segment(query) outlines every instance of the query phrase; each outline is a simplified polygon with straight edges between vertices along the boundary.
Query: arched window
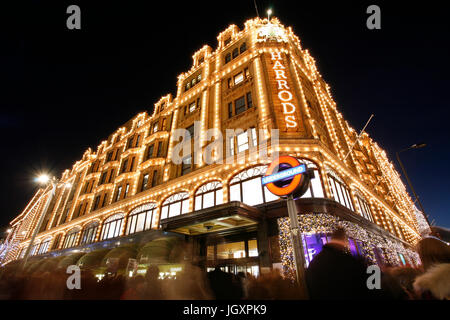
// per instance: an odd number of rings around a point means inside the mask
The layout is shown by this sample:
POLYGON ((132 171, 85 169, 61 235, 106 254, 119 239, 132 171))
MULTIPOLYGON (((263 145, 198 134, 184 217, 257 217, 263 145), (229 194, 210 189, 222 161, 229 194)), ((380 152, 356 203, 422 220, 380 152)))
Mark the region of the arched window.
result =
POLYGON ((261 177, 266 173, 267 166, 264 165, 251 168, 243 171, 234 176, 231 180, 229 186, 229 197, 230 201, 239 201, 251 206, 267 202, 273 201, 278 199, 278 197, 269 192, 261 183, 261 177))
POLYGON ((186 192, 182 192, 174 194, 165 200, 162 206, 161 213, 161 219, 169 218, 175 216, 181 215, 189 212, 189 194, 186 192))
POLYGON ((313 172, 314 176, 311 180, 310 185, 308 189, 302 197, 303 198, 324 198, 324 194, 323 187, 319 170, 316 164, 308 160, 304 159, 299 159, 300 161, 301 162, 306 164, 308 169, 313 169, 313 172))
POLYGON ((97 232, 99 224, 98 222, 94 222, 90 223, 86 226, 85 227, 82 234, 81 239, 80 245, 88 244, 94 242, 97 232))
POLYGON ((38 253, 39 254, 43 254, 47 252, 49 248, 49 243, 50 245, 51 238, 46 238, 48 239, 44 239, 39 248, 38 253))
POLYGON ((202 185, 195 193, 195 211, 199 210, 214 206, 219 205, 223 203, 223 196, 222 183, 218 181, 214 181, 202 185))
POLYGON ((36 255, 37 253, 37 248, 39 247, 39 243, 37 244, 35 244, 31 247, 29 255, 32 256, 36 255))
POLYGON ((52 250, 58 249, 59 245, 62 235, 63 234, 58 234, 55 239, 52 245, 51 251, 52 250))
POLYGON ((76 243, 77 237, 80 231, 80 229, 78 228, 74 228, 68 232, 65 238, 63 246, 63 249, 72 247, 76 245, 76 243))
POLYGON ((345 183, 344 182, 333 170, 328 168, 327 170, 329 183, 331 192, 335 201, 348 208, 349 209, 354 211, 353 205, 351 201, 349 190, 345 183))
POLYGON ((365 198, 358 189, 357 191, 356 189, 356 199, 358 203, 359 207, 361 211, 361 215, 368 220, 372 222, 374 221, 373 218, 372 212, 369 204, 365 198))
POLYGON ((26 246, 22 248, 20 253, 19 258, 20 259, 24 258, 26 250, 27 250, 27 247, 26 246))
POLYGON ((109 239, 111 238, 118 237, 120 234, 123 221, 123 214, 116 214, 106 219, 103 226, 101 240, 109 239))
POLYGON ((153 203, 149 203, 140 206, 132 211, 129 216, 128 221, 126 232, 127 235, 142 231, 151 229, 154 214, 157 206, 153 203))

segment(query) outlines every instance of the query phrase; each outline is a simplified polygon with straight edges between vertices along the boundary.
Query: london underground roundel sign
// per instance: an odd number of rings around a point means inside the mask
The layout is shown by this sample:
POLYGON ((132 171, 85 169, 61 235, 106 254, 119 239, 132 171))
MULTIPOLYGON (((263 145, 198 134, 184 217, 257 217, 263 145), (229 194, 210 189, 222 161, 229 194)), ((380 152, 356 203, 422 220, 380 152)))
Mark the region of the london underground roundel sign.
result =
POLYGON ((289 156, 281 156, 272 162, 268 168, 264 177, 262 177, 262 184, 266 186, 269 191, 275 195, 282 197, 286 197, 292 195, 295 197, 299 197, 305 193, 309 184, 310 179, 308 171, 305 164, 301 164, 296 158, 289 156))

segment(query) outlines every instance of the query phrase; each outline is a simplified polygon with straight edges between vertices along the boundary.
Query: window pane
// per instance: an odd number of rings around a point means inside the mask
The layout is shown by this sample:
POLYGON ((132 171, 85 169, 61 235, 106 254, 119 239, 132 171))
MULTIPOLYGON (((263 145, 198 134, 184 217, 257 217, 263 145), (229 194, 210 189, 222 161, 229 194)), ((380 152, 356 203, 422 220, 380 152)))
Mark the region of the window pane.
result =
POLYGON ((129 227, 127 231, 131 234, 135 232, 136 225, 136 221, 137 219, 135 215, 130 217, 129 227))
POLYGON ((151 211, 147 211, 146 213, 145 230, 147 230, 151 229, 151 225, 153 216, 153 210, 149 210, 151 211))
POLYGON ((195 209, 193 210, 197 211, 202 209, 202 196, 200 195, 201 196, 196 196, 195 199, 195 209))
POLYGON ((144 230, 145 214, 146 213, 140 213, 137 217, 137 223, 136 232, 139 232, 144 230))
POLYGON ((257 146, 257 137, 256 128, 252 128, 250 129, 251 131, 251 136, 252 142, 252 146, 255 147, 257 146))
POLYGON ((237 136, 238 153, 242 152, 248 149, 249 148, 248 143, 248 132, 246 131, 238 135, 237 136))
POLYGON ((240 184, 237 184, 230 186, 230 201, 241 201, 240 186, 240 184))
POLYGON ((313 193, 315 198, 324 198, 324 194, 319 174, 317 170, 313 170, 314 174, 314 179, 311 180, 311 185, 313 189, 313 193))
POLYGON ((245 98, 243 95, 242 97, 236 100, 235 103, 235 114, 237 115, 245 111, 246 109, 245 102, 245 98))
POLYGON ((251 180, 246 181, 242 183, 243 193, 243 202, 246 204, 251 205, 255 205, 263 203, 263 201, 261 179, 262 178, 258 177, 251 180))
POLYGON ((248 249, 249 257, 257 257, 258 255, 257 240, 249 240, 248 243, 248 249))
POLYGON ((223 191, 224 190, 220 189, 216 191, 216 205, 219 205, 223 203, 223 191))
POLYGON ((265 187, 264 186, 265 200, 267 202, 269 202, 274 201, 279 199, 279 197, 273 194, 265 187))
POLYGON ((167 217, 168 213, 168 206, 163 206, 161 212, 161 219, 166 219, 168 216, 167 217))
POLYGON ((183 200, 182 205, 182 212, 180 213, 184 214, 189 212, 189 199, 185 199, 187 200, 183 200))
POLYGON ((243 82, 244 78, 244 76, 242 72, 240 73, 235 76, 234 77, 234 85, 236 85, 242 82, 243 82))
POLYGON ((228 143, 229 149, 229 156, 233 156, 234 154, 234 137, 229 137, 228 143))
POLYGON ((312 196, 310 189, 310 187, 308 187, 307 191, 300 197, 303 198, 311 198, 312 196))
POLYGON ((333 194, 333 197, 335 201, 339 202, 339 199, 338 194, 336 188, 336 184, 333 178, 329 177, 331 190, 333 194))
POLYGON ((217 259, 228 259, 245 258, 245 242, 243 241, 241 242, 228 243, 222 244, 218 244, 217 247, 217 259))
POLYGON ((170 204, 169 209, 169 217, 171 217, 179 215, 181 210, 181 202, 175 202, 177 203, 170 204))
POLYGON ((203 208, 206 208, 214 206, 214 192, 208 192, 203 195, 203 208))

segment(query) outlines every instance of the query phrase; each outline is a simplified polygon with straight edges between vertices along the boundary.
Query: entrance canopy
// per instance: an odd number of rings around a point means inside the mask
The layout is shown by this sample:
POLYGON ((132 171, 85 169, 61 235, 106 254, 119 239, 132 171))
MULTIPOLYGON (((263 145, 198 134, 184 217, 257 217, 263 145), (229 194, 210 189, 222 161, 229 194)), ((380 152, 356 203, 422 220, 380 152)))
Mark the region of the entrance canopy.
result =
POLYGON ((196 235, 220 231, 224 231, 232 229, 257 225, 260 219, 261 212, 256 208, 248 206, 240 202, 234 201, 228 203, 182 215, 161 220, 160 222, 162 230, 179 233, 187 235, 196 235))

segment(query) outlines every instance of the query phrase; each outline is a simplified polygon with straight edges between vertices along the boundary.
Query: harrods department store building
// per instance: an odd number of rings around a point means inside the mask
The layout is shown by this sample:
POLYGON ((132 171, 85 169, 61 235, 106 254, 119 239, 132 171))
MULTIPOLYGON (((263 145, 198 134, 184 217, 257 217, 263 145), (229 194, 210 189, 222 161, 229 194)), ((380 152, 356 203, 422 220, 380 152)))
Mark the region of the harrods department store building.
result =
POLYGON ((365 133, 356 141, 358 134, 347 122, 339 111, 309 52, 302 48, 298 37, 275 18, 270 20, 255 18, 246 22, 242 30, 233 24, 218 35, 218 46, 214 49, 206 45, 194 54, 192 68, 178 77, 176 95, 167 94, 155 103, 151 114, 145 112, 138 114, 113 133, 94 150, 88 149, 80 160, 62 174, 46 213, 44 207, 51 188, 39 189, 21 214, 10 223, 11 230, 0 257, 2 265, 23 257, 41 215, 46 215, 29 254, 46 257, 92 250, 93 243, 112 248, 125 240, 138 238, 143 234, 153 234, 163 237, 174 236, 191 245, 192 250, 185 256, 186 260, 203 261, 205 268, 222 267, 229 272, 246 271, 256 274, 272 268, 280 268, 288 277, 293 273, 292 251, 286 202, 273 195, 260 183, 273 154, 294 156, 314 170, 314 176, 306 193, 296 203, 307 265, 329 239, 329 235, 336 226, 344 226, 348 232, 352 254, 361 254, 379 264, 419 264, 418 256, 413 249, 427 225, 415 207, 386 152, 365 133), (175 131, 181 128, 191 133, 185 144, 197 144, 201 153, 184 156, 180 164, 172 159, 180 140, 175 131), (212 152, 216 163, 206 162, 201 156, 212 144, 207 129, 217 129, 227 140, 212 152), (262 145, 267 145, 267 157, 255 150, 262 145), (226 136, 226 129, 243 129, 230 136, 226 136), (220 161, 221 154, 236 161, 220 161), (278 144, 273 137, 274 129, 278 129, 278 144))

